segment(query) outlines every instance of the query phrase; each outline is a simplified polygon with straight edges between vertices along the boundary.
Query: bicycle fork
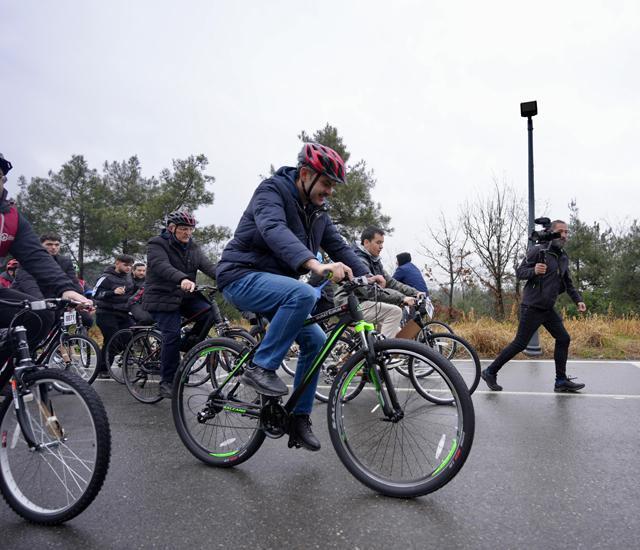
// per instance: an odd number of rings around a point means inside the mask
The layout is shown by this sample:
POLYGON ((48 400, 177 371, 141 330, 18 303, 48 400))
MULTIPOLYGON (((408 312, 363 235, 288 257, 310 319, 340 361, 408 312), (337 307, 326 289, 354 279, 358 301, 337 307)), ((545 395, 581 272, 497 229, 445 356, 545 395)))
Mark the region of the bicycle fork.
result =
POLYGON ((385 416, 384 421, 392 422, 396 423, 404 417, 404 412, 398 400, 398 397, 391 379, 388 369, 377 360, 373 344, 373 338, 370 332, 362 334, 363 341, 366 351, 366 370, 370 376, 376 392, 379 404, 385 416))

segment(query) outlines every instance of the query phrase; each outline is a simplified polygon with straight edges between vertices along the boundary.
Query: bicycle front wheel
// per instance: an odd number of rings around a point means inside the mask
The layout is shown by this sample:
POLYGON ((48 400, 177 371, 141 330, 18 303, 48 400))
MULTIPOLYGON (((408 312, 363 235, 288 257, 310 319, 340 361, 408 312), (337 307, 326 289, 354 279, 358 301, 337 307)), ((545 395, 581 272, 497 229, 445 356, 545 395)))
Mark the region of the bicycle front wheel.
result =
POLYGON ((182 362, 174 381, 172 407, 174 422, 180 438, 191 453, 206 464, 221 467, 235 466, 245 461, 255 453, 264 441, 265 434, 260 427, 260 396, 242 381, 242 369, 235 366, 246 350, 244 346, 229 338, 212 338, 204 341, 192 349, 182 362))
POLYGON ((162 337, 160 333, 152 328, 135 333, 126 348, 123 359, 123 377, 127 388, 133 397, 141 402, 149 404, 155 403, 163 399, 159 394, 159 385, 161 376, 160 369, 160 358, 162 343, 162 337))
MULTIPOLYGON (((428 334, 424 343, 432 350, 442 355, 450 361, 463 378, 471 395, 475 391, 479 383, 481 370, 481 364, 476 351, 470 343, 458 335, 447 333, 440 334, 428 334)), ((437 392, 433 391, 439 386, 429 377, 432 371, 430 365, 415 362, 413 372, 417 390, 427 399, 438 399, 437 392)))
POLYGON ((365 352, 361 350, 351 356, 339 373, 332 387, 327 411, 329 430, 333 446, 344 465, 358 480, 375 491, 394 497, 414 497, 430 493, 440 488, 453 479, 463 465, 469 454, 473 440, 475 421, 473 405, 465 383, 452 365, 442 356, 431 351, 420 344, 409 340, 388 339, 375 342, 376 366, 368 365, 365 352), (410 363, 429 363, 433 370, 431 376, 438 377, 453 399, 453 405, 441 405, 425 400, 416 389, 411 378, 387 367, 389 363, 410 363), (343 398, 354 385, 360 385, 359 374, 364 368, 367 384, 351 401, 343 398), (396 395, 397 406, 388 415, 384 410, 383 395, 388 397, 396 395))
POLYGON ((77 375, 90 384, 94 381, 98 374, 97 368, 101 360, 101 352, 97 343, 92 339, 87 336, 75 335, 65 335, 61 340, 59 345, 51 351, 45 362, 48 367, 63 370, 77 375))
POLYGON ((0 447, 0 491, 11 508, 21 516, 33 522, 51 525, 67 521, 82 512, 94 499, 102 487, 109 466, 111 442, 109 425, 105 409, 94 389, 76 375, 51 369, 25 374, 23 387, 17 390, 18 409, 11 392, 7 392, 0 404, 0 431, 3 443, 0 447), (30 446, 23 430, 27 430, 36 446, 30 446))

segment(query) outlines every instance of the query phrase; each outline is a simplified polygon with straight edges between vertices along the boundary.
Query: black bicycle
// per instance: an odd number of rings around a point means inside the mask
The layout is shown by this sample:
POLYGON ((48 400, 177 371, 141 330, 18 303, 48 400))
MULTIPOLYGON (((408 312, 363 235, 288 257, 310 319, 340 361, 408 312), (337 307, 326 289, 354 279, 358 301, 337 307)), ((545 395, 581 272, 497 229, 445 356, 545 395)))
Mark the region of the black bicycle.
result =
POLYGON ((59 302, 47 302, 49 308, 56 309, 57 319, 55 324, 46 337, 35 349, 34 358, 36 364, 71 372, 79 376, 91 384, 98 375, 98 366, 101 360, 101 353, 99 345, 93 339, 86 335, 86 331, 83 326, 81 317, 72 306, 65 305, 64 301, 59 302))
MULTIPOLYGON (((338 314, 339 320, 299 387, 284 404, 281 398, 265 397, 243 382, 242 375, 257 347, 224 338, 208 339, 192 349, 183 361, 175 378, 172 405, 174 421, 181 440, 193 455, 207 464, 220 467, 231 467, 246 461, 258 450, 266 437, 279 438, 289 433, 291 414, 303 391, 311 382, 344 331, 351 326, 361 340, 361 346, 355 353, 346 357, 331 387, 327 412, 328 426, 333 446, 344 465, 360 482, 383 494, 398 497, 414 497, 435 491, 452 479, 464 464, 472 445, 475 421, 472 401, 463 379, 446 358, 414 340, 378 339, 373 334, 373 325, 364 321, 354 293, 355 289, 366 284, 366 279, 359 278, 345 284, 348 303, 307 319, 307 324, 317 323, 338 314), (451 405, 439 405, 426 399, 415 389, 413 372, 424 365, 432 369, 431 378, 439 379, 441 390, 451 397, 451 405), (401 375, 390 363, 407 365, 410 376, 401 375), (205 370, 209 372, 206 383, 194 384, 205 370)), ((288 447, 300 446, 299 441, 290 433, 288 447)))
MULTIPOLYGON (((138 326, 130 328, 131 334, 120 358, 121 371, 125 384, 131 395, 139 401, 149 404, 159 402, 162 398, 158 392, 160 377, 160 358, 162 346, 162 334, 156 326, 138 326)), ((223 317, 218 306, 213 297, 217 291, 217 287, 208 285, 198 285, 195 290, 209 303, 209 307, 186 319, 182 323, 182 334, 180 348, 182 352, 186 352, 209 336, 209 332, 214 329, 217 335, 252 344, 257 343, 249 332, 240 327, 235 327, 230 324, 229 320, 223 317), (198 333, 193 332, 193 325, 206 316, 206 321, 198 333)), ((113 375, 115 363, 112 359, 108 365, 113 375)), ((204 370, 205 378, 202 383, 206 382, 207 370, 204 370)), ((126 333, 119 338, 126 339, 126 333)), ((111 340, 118 336, 117 332, 111 340)))
MULTIPOLYGON (((475 391, 479 383, 481 370, 481 363, 476 351, 468 341, 453 332, 435 332, 440 326, 440 322, 430 321, 431 315, 428 309, 428 300, 423 298, 416 303, 415 312, 409 323, 414 322, 417 332, 415 339, 448 359, 462 376, 471 394, 475 391)), ((447 402, 450 398, 441 394, 431 378, 429 378, 431 371, 430 367, 424 365, 413 369, 413 374, 417 385, 416 389, 427 399, 436 402, 447 402)), ((409 370, 402 366, 398 368, 405 374, 409 376, 409 370)))
POLYGON ((50 525, 62 523, 76 516, 89 506, 101 489, 109 467, 111 442, 109 422, 103 405, 95 390, 84 380, 72 372, 46 368, 35 363, 31 356, 25 328, 20 325, 20 318, 36 310, 74 306, 78 303, 57 299, 21 302, 0 300, 0 305, 20 309, 8 328, 0 330, 0 351, 3 357, 10 356, 0 368, 0 493, 15 512, 30 521, 50 525))

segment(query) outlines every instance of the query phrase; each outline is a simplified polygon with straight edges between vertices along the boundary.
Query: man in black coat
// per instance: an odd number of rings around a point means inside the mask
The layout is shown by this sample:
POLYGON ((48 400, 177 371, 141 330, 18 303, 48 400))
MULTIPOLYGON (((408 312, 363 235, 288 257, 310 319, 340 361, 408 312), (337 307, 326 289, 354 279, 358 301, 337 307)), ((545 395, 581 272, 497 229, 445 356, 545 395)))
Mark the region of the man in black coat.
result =
MULTIPOLYGON (((17 210, 13 201, 9 200, 4 185, 7 180, 6 175, 13 166, 0 153, 0 260, 10 254, 19 261, 20 265, 29 270, 40 285, 55 288, 55 296, 80 302, 90 307, 92 302, 77 292, 60 267, 42 247, 29 223, 17 210)), ((54 320, 53 313, 41 310, 22 317, 21 322, 26 328, 30 343, 39 341, 46 335, 54 320)), ((0 299, 15 301, 33 300, 32 296, 27 295, 14 289, 0 288, 0 299)), ((0 328, 6 328, 20 309, 2 305, 0 309, 0 328)), ((7 349, 0 351, 0 367, 7 357, 7 349)))
MULTIPOLYGON (((174 376, 180 361, 180 340, 181 316, 191 317, 210 308, 209 303, 197 294, 193 294, 196 286, 196 277, 198 269, 214 279, 216 266, 205 255, 191 237, 197 222, 190 212, 179 210, 168 215, 166 228, 159 235, 149 240, 147 251, 147 268, 143 301, 143 308, 151 314, 162 334, 160 395, 167 398, 171 397, 174 376)), ((202 315, 191 331, 195 334, 199 332, 208 319, 207 315, 202 315)))
MULTIPOLYGON (((96 283, 94 290, 94 299, 97 305, 96 322, 103 335, 103 359, 105 355, 106 347, 110 339, 118 330, 129 327, 134 323, 129 313, 129 299, 134 291, 134 287, 130 272, 134 257, 126 254, 116 256, 114 265, 107 267, 96 283)), ((103 365, 101 366, 102 376, 108 376, 103 365)))
POLYGON ((553 240, 549 249, 544 251, 544 259, 541 253, 543 249, 541 245, 536 245, 529 250, 526 257, 517 270, 517 278, 527 281, 523 293, 518 330, 515 338, 481 374, 490 389, 494 391, 501 391, 503 387, 497 384, 497 373, 506 362, 525 349, 531 338, 542 324, 555 339, 554 357, 556 370, 555 392, 575 392, 585 387, 585 384, 573 382, 566 374, 566 366, 570 337, 563 324, 562 319, 554 307, 556 301, 559 295, 566 291, 577 305, 580 312, 585 312, 587 308, 579 292, 575 289, 569 273, 569 259, 563 249, 568 239, 568 226, 563 220, 554 220, 550 231, 559 233, 560 237, 553 240))

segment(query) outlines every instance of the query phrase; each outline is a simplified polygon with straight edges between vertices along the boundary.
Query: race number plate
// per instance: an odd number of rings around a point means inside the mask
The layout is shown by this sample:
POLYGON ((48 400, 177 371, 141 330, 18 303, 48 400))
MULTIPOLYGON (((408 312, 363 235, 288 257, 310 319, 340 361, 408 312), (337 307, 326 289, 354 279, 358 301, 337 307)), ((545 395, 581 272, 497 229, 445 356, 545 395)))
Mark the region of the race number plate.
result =
POLYGON ((64 317, 63 322, 65 326, 75 325, 76 323, 76 311, 69 311, 64 313, 64 317))

